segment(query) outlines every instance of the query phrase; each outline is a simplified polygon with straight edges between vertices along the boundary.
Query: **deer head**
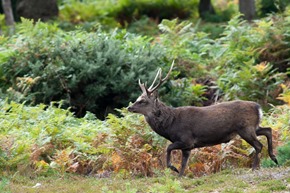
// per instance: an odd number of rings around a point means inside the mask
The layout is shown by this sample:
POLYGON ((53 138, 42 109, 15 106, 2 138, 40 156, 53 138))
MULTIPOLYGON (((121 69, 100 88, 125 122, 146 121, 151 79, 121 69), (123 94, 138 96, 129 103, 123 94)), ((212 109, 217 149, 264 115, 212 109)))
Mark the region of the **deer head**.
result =
POLYGON ((174 65, 174 61, 173 61, 170 69, 166 76, 163 79, 162 76, 162 70, 160 67, 159 70, 158 70, 153 82, 149 88, 146 88, 146 83, 141 83, 140 78, 139 81, 139 85, 142 91, 142 93, 137 99, 128 109, 131 112, 142 114, 146 116, 155 110, 158 104, 158 88, 168 79, 170 74, 172 70, 174 65), (159 81, 155 86, 155 84, 158 78, 159 80, 159 81))

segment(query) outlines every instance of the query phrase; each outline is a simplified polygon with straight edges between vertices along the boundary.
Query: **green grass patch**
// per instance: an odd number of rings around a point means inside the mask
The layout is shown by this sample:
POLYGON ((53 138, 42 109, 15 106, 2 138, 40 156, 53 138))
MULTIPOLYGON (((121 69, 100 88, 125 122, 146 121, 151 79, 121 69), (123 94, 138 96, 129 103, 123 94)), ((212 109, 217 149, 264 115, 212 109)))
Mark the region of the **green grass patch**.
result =
POLYGON ((279 191, 286 190, 287 187, 286 186, 284 182, 280 180, 268 180, 270 181, 265 181, 260 184, 260 186, 266 187, 267 190, 272 191, 279 191))
MULTIPOLYGON (((264 169, 258 172, 253 172, 247 169, 242 169, 217 173, 212 175, 209 175, 198 178, 192 178, 186 177, 180 178, 175 175, 170 170, 161 171, 158 176, 137 178, 129 177, 125 179, 117 175, 112 174, 109 178, 105 178, 87 177, 69 174, 62 177, 53 176, 47 177, 31 178, 17 174, 4 178, 0 184, 1 192, 42 193, 49 193, 53 192, 64 193, 68 192, 73 193, 81 192, 90 193, 116 192, 137 193, 156 192, 160 193, 177 192, 212 192, 235 193, 245 192, 250 193, 289 191, 287 184, 290 180, 290 172, 285 172, 276 179, 273 179, 273 175, 270 173, 277 173, 282 170, 277 168, 272 168, 272 170, 264 169), (259 175, 263 175, 263 177, 258 177, 259 175)), ((288 169, 290 168, 283 168, 283 170, 288 169)))

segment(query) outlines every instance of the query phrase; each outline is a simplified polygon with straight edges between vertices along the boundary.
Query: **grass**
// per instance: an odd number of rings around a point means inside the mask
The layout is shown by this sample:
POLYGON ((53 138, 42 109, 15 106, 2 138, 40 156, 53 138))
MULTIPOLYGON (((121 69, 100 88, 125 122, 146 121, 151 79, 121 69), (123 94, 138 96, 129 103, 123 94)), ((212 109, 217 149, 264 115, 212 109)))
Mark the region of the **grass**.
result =
POLYGON ((286 168, 278 168, 262 169, 254 172, 248 169, 242 169, 226 170, 219 173, 201 177, 199 178, 191 178, 187 177, 179 178, 168 170, 159 173, 156 177, 130 178, 124 179, 120 176, 111 175, 110 177, 106 178, 86 177, 78 175, 66 175, 62 177, 52 176, 54 177, 44 177, 32 178, 15 174, 1 179, 0 188, 0 193, 50 193, 54 192, 63 193, 80 193, 78 192, 87 193, 105 193, 109 192, 144 193, 150 192, 154 193, 183 192, 208 192, 231 193, 240 193, 244 192, 249 193, 286 192, 290 192, 290 167, 286 168), (37 183, 39 186, 35 187, 37 183))

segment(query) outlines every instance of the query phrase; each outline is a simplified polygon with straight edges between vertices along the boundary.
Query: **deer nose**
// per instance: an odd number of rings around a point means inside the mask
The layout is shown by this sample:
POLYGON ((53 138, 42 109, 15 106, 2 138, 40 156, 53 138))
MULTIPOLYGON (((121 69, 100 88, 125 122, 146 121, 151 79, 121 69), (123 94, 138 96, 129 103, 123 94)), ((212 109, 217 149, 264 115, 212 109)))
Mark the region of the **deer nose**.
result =
POLYGON ((127 108, 129 112, 133 112, 134 113, 135 112, 134 107, 130 106, 127 108))
POLYGON ((132 112, 132 108, 133 110, 132 106, 130 106, 126 109, 130 112, 132 112))

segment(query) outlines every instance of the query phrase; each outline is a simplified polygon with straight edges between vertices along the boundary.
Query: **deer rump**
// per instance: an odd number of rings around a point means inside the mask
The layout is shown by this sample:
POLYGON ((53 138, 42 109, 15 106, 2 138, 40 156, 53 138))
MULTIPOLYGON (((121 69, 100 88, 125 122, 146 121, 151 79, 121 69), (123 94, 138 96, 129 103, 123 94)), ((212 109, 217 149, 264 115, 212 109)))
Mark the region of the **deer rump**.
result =
POLYGON ((168 77, 172 70, 174 62, 171 67, 166 77, 162 79, 162 72, 160 68, 151 86, 148 88, 139 81, 139 85, 143 93, 138 98, 128 109, 131 112, 142 114, 144 115, 147 122, 154 131, 172 142, 167 149, 167 158, 166 156, 167 167, 179 173, 179 176, 183 176, 190 152, 193 148, 216 145, 216 144, 225 143, 229 141, 238 135, 252 146, 253 146, 256 152, 252 168, 257 170, 260 161, 259 156, 263 146, 256 136, 263 135, 267 137, 268 145, 268 152, 271 159, 277 164, 278 164, 276 157, 273 153, 272 140, 272 129, 268 127, 264 128, 259 126, 262 116, 262 112, 259 104, 249 101, 236 101, 226 102, 206 107, 195 107, 189 106, 173 108, 166 105, 158 99, 157 89, 168 77), (182 151, 182 160, 180 172, 171 164, 171 152, 178 149, 182 151), (154 84, 159 76, 159 82, 155 87, 154 84))

